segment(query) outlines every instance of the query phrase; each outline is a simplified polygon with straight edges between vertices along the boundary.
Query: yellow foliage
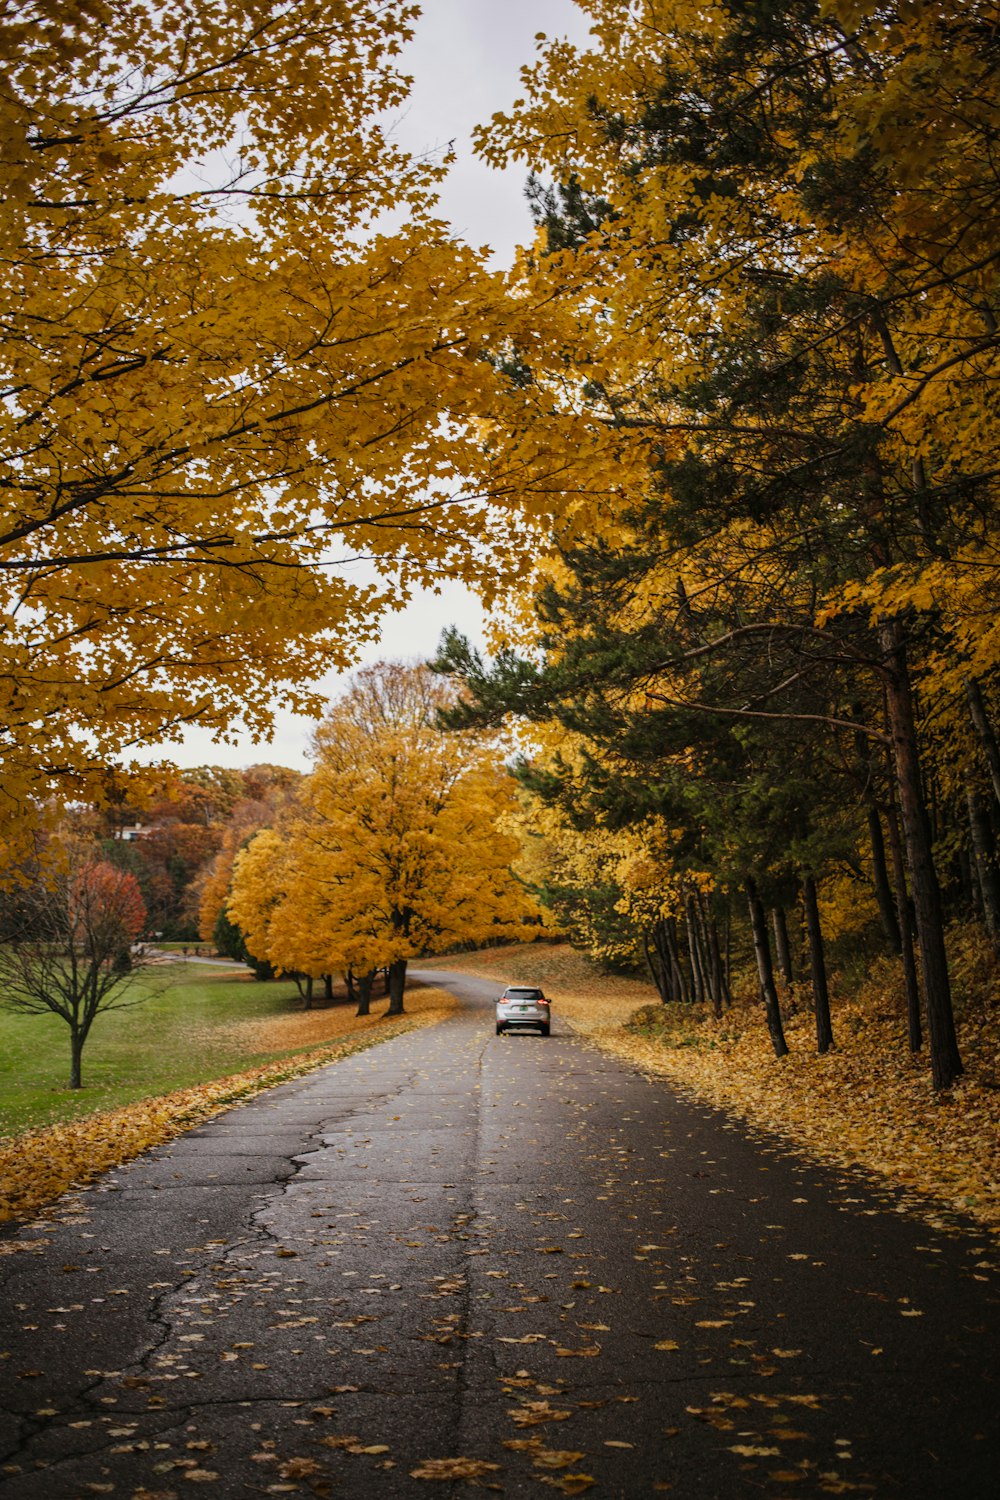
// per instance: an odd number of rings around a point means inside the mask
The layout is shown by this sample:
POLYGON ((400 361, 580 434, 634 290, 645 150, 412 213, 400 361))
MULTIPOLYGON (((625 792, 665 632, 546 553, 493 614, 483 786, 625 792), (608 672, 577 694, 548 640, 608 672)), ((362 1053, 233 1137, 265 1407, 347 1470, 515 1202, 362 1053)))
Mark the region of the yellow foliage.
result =
POLYGON ((316 769, 303 786, 295 811, 274 829, 261 832, 237 858, 228 911, 245 934, 251 952, 284 970, 316 975, 349 969, 359 973, 463 942, 520 937, 539 916, 537 907, 509 870, 519 845, 502 827, 514 807, 513 787, 492 747, 466 734, 445 734, 434 725, 434 712, 450 700, 451 689, 425 669, 383 664, 361 673, 316 732, 316 769))

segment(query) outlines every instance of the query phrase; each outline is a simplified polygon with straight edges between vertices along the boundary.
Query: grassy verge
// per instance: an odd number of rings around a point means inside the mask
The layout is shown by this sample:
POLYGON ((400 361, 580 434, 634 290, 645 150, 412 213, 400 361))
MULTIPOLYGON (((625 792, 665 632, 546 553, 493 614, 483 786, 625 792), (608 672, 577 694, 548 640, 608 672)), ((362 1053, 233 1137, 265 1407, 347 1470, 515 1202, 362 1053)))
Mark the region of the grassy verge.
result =
POLYGON ((996 973, 972 933, 952 935, 952 959, 965 1077, 945 1096, 933 1093, 926 1055, 909 1056, 896 965, 877 962, 856 997, 834 997, 835 1050, 822 1057, 816 1053, 812 1017, 805 989, 785 1026, 791 1054, 780 1062, 773 1056, 760 1008, 750 990, 720 1021, 694 1006, 662 1006, 652 986, 638 979, 606 975, 565 945, 540 945, 492 950, 436 961, 436 966, 544 985, 553 998, 553 1011, 602 1048, 650 1074, 667 1077, 680 1093, 709 1102, 740 1116, 751 1127, 774 1133, 822 1161, 863 1169, 911 1195, 933 1219, 934 1201, 1000 1230, 1000 1054, 997 1043, 1000 1015, 996 973))
MULTIPOLYGON (((0 1221, 26 1217, 66 1192, 239 1101, 411 1029, 443 1019, 456 1005, 452 997, 439 990, 425 988, 407 995, 407 1015, 390 1021, 384 1016, 385 1002, 369 1018, 358 1018, 348 1005, 306 1013, 289 1013, 286 986, 252 986, 269 993, 249 1006, 256 1014, 233 1016, 232 995, 213 990, 197 1002, 200 1018, 196 1027, 181 1003, 214 981, 189 979, 186 972, 159 999, 165 1012, 159 1020, 163 1053, 145 1075, 136 1059, 137 1038, 120 1042, 121 1052, 114 1065, 105 1058, 109 1073, 99 1094, 86 1101, 90 1108, 76 1109, 76 1096, 63 1089, 66 1100, 46 1103, 46 1110, 57 1112, 57 1120, 0 1140, 0 1221), (130 1057, 135 1073, 126 1079, 112 1071, 130 1057), (194 1073, 197 1079, 179 1086, 178 1080, 194 1073)), ((118 1014, 118 1020, 142 1014, 137 1010, 118 1014)))
MULTIPOLYGON (((69 1065, 69 1033, 65 1023, 53 1015, 23 1016, 0 1010, 0 1138, 184 1088, 292 1056, 375 1022, 358 1022, 352 1006, 341 1004, 304 1013, 292 982, 257 983, 246 970, 230 971, 180 963, 146 970, 136 983, 149 987, 149 997, 140 1004, 104 1014, 97 1019, 83 1054, 83 1090, 71 1091, 66 1087, 69 1065)), ((380 1000, 373 1008, 381 1015, 388 1003, 380 1000)))

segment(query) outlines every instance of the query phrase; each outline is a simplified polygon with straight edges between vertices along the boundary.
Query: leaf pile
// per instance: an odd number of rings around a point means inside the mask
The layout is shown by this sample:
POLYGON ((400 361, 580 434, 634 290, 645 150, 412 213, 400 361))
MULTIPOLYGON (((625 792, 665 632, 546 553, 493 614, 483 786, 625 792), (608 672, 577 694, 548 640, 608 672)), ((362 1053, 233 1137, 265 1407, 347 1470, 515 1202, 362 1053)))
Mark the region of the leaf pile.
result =
POLYGON ((128 1106, 26 1132, 0 1143, 0 1222, 29 1215, 66 1192, 180 1134, 234 1104, 318 1068, 420 1026, 436 1023, 454 1009, 454 999, 441 990, 425 989, 407 996, 408 1013, 401 1021, 389 1022, 375 1016, 359 1022, 342 1040, 195 1087, 136 1102, 128 1106))
POLYGON ((636 979, 604 975, 566 945, 538 946, 463 955, 452 966, 546 985, 553 997, 553 1011, 601 1048, 650 1073, 669 1078, 678 1090, 737 1114, 754 1127, 773 1132, 821 1160, 864 1169, 913 1195, 921 1212, 934 1214, 932 1199, 992 1227, 1000 1227, 1000 1071, 997 1058, 997 1001, 968 1005, 960 1017, 960 1044, 967 1073, 946 1095, 935 1095, 924 1056, 910 1057, 905 1050, 905 1021, 887 973, 877 966, 858 998, 834 1001, 835 1049, 823 1057, 816 1053, 807 986, 798 997, 799 1010, 784 1021, 791 1052, 781 1063, 774 1059, 761 1013, 754 1002, 737 1003, 719 1022, 694 1006, 662 1006, 652 986, 636 979))

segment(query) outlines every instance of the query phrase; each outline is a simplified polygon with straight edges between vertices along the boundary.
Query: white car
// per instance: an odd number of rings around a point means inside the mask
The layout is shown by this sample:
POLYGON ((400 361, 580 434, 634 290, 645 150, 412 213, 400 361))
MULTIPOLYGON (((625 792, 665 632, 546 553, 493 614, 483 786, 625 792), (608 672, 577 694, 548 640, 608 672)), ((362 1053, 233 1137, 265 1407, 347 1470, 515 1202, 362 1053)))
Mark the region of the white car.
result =
POLYGON ((509 1029, 530 1028, 539 1030, 544 1037, 550 1035, 550 1002, 539 987, 514 985, 507 987, 496 1003, 496 1034, 500 1035, 509 1029))

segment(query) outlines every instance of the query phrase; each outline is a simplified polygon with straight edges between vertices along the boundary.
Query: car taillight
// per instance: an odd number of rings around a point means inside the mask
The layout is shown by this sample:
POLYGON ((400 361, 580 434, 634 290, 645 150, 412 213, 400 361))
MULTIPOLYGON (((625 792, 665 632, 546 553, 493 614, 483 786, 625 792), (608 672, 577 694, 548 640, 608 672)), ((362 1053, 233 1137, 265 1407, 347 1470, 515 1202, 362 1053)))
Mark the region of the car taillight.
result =
POLYGON ((537 1004, 538 1003, 542 1005, 549 1005, 550 1001, 544 997, 539 997, 537 1004))

